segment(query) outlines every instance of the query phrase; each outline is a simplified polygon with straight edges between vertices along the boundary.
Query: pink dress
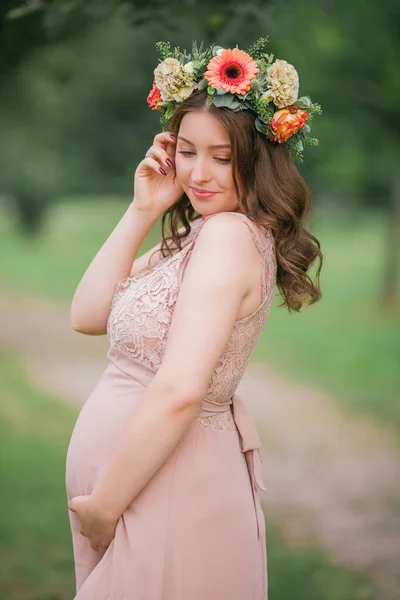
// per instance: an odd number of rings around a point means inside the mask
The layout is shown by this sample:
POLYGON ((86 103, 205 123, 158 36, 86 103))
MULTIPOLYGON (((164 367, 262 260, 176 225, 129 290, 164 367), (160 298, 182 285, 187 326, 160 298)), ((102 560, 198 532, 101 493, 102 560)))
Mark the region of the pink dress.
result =
MULTIPOLYGON (((275 244, 272 233, 254 223, 247 216, 233 212, 249 227, 260 254, 261 268, 262 302, 250 316, 236 321, 229 341, 214 372, 198 414, 177 446, 162 466, 127 508, 118 522, 115 537, 104 553, 93 551, 87 539, 80 534, 77 514, 69 511, 72 534, 76 580, 76 600, 267 600, 267 563, 265 521, 260 503, 259 489, 264 490, 259 437, 243 401, 235 392, 253 350, 265 326, 275 290, 276 278, 275 244)), ((107 366, 95 388, 81 409, 70 440, 66 464, 67 498, 91 493, 114 450, 145 389, 151 382, 161 363, 185 264, 203 224, 215 214, 192 222, 191 231, 183 243, 183 249, 117 284, 109 316, 107 332, 110 342, 107 366)))

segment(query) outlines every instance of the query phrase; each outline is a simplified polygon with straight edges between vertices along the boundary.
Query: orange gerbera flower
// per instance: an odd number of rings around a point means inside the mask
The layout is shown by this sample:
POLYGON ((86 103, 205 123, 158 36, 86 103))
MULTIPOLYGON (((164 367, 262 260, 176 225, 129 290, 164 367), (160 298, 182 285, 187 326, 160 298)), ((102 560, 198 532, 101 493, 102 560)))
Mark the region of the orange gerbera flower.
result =
POLYGON ((227 92, 234 94, 244 94, 250 90, 250 83, 256 76, 259 71, 257 64, 249 54, 237 48, 232 49, 224 49, 221 54, 213 57, 207 66, 207 70, 204 75, 212 88, 222 88, 227 92))

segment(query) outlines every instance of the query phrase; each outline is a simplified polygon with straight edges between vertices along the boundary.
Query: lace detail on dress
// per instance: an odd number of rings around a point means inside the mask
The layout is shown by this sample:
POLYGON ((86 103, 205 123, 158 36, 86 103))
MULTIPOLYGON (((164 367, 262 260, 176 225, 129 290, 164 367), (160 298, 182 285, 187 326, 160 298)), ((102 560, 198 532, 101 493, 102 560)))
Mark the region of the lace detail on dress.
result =
MULTIPOLYGON (((118 282, 112 302, 107 328, 110 343, 130 356, 141 361, 152 370, 156 372, 161 364, 179 290, 184 265, 187 261, 194 246, 197 235, 204 223, 216 215, 210 215, 193 223, 191 231, 183 241, 184 247, 175 254, 161 259, 156 265, 147 269, 132 277, 128 277, 118 282)), ((235 392, 244 372, 253 350, 265 326, 275 291, 276 279, 276 264, 274 239, 271 232, 259 227, 243 214, 232 212, 244 221, 251 231, 262 262, 261 274, 262 302, 252 314, 236 321, 227 345, 214 371, 205 397, 219 404, 228 402, 235 392)), ((236 429, 231 410, 207 417, 198 417, 199 422, 204 426, 231 431, 236 429)))
MULTIPOLYGON (((164 351, 178 291, 176 272, 179 265, 180 255, 184 249, 172 255, 161 258, 154 267, 147 267, 137 275, 126 277, 117 283, 115 293, 112 300, 107 326, 107 333, 111 343, 115 347, 125 352, 130 356, 141 361, 153 371, 157 371, 161 363, 164 351)), ((192 229, 183 242, 184 245, 190 242, 198 225, 196 222, 192 229)))
POLYGON ((230 409, 225 412, 217 414, 211 416, 201 417, 197 417, 197 421, 202 425, 214 429, 218 430, 231 431, 237 431, 237 427, 235 422, 233 416, 231 409, 230 409))

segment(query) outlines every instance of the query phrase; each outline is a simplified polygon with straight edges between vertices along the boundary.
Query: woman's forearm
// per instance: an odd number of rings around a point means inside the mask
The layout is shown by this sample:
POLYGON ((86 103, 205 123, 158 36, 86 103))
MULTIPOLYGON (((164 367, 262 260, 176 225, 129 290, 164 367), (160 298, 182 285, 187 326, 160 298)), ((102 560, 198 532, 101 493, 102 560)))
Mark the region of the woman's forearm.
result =
POLYGON ((162 465, 180 441, 198 412, 199 404, 193 403, 179 403, 172 396, 171 392, 152 389, 150 385, 139 403, 110 461, 91 495, 93 501, 101 513, 111 520, 119 518, 127 507, 134 499, 162 465))
POLYGON ((93 259, 84 274, 75 292, 71 306, 71 321, 73 328, 85 332, 95 331, 103 326, 107 321, 116 284, 120 280, 129 276, 132 265, 145 238, 157 220, 159 215, 138 209, 133 200, 119 222, 93 259))

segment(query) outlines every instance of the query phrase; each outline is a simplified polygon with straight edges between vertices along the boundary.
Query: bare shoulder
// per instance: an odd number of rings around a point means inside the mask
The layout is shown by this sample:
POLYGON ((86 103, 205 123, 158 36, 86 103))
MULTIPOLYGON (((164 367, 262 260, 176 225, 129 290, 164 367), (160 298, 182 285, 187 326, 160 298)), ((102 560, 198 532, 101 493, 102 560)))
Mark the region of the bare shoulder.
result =
POLYGON ((220 291, 221 295, 226 294, 234 296, 239 293, 241 300, 237 315, 239 319, 246 317, 257 308, 262 300, 262 290, 260 284, 262 261, 260 250, 255 241, 254 231, 258 228, 246 217, 238 217, 238 215, 226 212, 213 215, 202 224, 194 249, 187 268, 187 274, 191 280, 196 279, 198 284, 202 285, 209 290, 213 287, 220 291))
POLYGON ((237 285, 247 291, 252 287, 259 271, 259 262, 257 255, 257 249, 252 239, 252 233, 242 219, 229 213, 218 213, 207 218, 201 225, 192 253, 185 270, 191 278, 195 277, 208 285, 213 285, 212 281, 217 285, 237 285))
POLYGON ((239 261, 248 264, 248 260, 254 260, 259 253, 254 241, 254 235, 251 228, 245 218, 240 217, 231 212, 223 212, 212 215, 202 224, 201 229, 198 235, 198 245, 204 249, 208 248, 210 252, 223 247, 228 248, 239 261))

